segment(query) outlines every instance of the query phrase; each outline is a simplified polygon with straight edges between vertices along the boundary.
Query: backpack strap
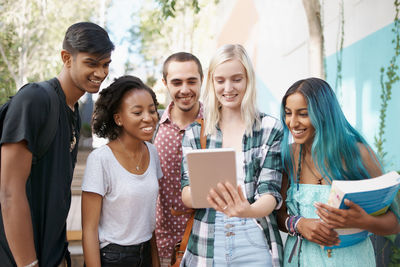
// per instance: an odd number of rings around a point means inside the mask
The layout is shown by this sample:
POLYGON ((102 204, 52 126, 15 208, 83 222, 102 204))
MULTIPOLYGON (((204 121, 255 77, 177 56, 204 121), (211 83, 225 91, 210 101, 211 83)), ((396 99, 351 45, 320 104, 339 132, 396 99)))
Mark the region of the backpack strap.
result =
POLYGON ((52 80, 46 81, 36 83, 46 91, 50 98, 50 108, 47 121, 40 131, 38 139, 38 149, 37 154, 33 155, 32 164, 35 164, 47 151, 55 136, 58 127, 59 115, 59 102, 58 95, 55 90, 54 86, 51 82, 52 80))

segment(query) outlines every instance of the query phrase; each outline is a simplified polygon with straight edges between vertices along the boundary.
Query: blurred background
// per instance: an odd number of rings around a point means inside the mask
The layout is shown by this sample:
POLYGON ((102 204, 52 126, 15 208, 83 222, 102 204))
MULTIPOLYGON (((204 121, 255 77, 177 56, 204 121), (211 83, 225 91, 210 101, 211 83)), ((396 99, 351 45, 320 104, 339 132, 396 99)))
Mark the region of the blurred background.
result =
MULTIPOLYGON (((400 41, 399 0, 232 0, 68 0, 0 0, 0 100, 2 104, 26 82, 48 79, 56 76, 61 69, 60 49, 67 26, 79 21, 92 21, 106 28, 116 48, 113 54, 110 74, 101 87, 105 87, 115 78, 125 74, 137 75, 155 90, 162 109, 171 101, 162 83, 162 63, 172 52, 185 51, 195 54, 201 61, 206 73, 209 60, 218 47, 227 43, 239 43, 245 46, 256 70, 259 109, 279 118, 281 98, 290 85, 297 80, 313 76, 326 79, 335 91, 346 116, 352 125, 361 132, 379 156, 387 171, 400 169, 400 140, 399 135, 400 93, 399 70, 400 41)), ((79 100, 83 120, 81 140, 81 154, 72 190, 79 196, 80 178, 84 169, 84 162, 88 151, 106 141, 91 136, 90 120, 96 95, 87 94, 79 100)), ((400 249, 395 246, 387 250, 390 255, 396 255, 400 265, 400 249)), ((76 217, 72 222, 80 223, 80 218, 76 217)))
MULTIPOLYGON (((245 46, 251 57, 257 73, 258 101, 260 110, 278 117, 281 97, 290 85, 299 79, 312 76, 325 78, 334 89, 349 121, 361 132, 380 155, 387 169, 400 170, 400 139, 398 135, 400 128, 396 117, 400 112, 400 106, 395 104, 400 100, 399 65, 399 0, 339 0, 335 1, 315 0, 147 0, 69 0, 0 0, 0 98, 1 104, 26 82, 44 80, 57 75, 61 68, 60 51, 63 37, 68 26, 79 21, 92 21, 106 27, 116 47, 108 79, 101 87, 106 87, 113 79, 124 74, 137 75, 155 90, 162 108, 169 103, 169 96, 161 82, 161 65, 169 54, 179 51, 188 51, 199 57, 206 71, 211 56, 218 47, 227 43, 239 43, 245 46)), ((81 99, 85 137, 90 135, 90 116, 96 96, 88 95, 81 99)), ((82 143, 86 146, 93 144, 90 140, 82 143)))

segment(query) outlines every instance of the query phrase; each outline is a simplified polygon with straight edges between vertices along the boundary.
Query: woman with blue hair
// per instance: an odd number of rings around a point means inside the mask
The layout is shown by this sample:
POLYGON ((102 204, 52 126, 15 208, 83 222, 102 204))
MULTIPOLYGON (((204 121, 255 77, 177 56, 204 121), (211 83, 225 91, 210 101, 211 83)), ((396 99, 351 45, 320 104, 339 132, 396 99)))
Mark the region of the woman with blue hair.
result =
POLYGON ((287 200, 278 213, 278 222, 281 229, 289 233, 285 246, 284 261, 284 266, 375 266, 375 259, 373 247, 369 238, 353 246, 326 250, 322 247, 338 246, 340 239, 334 228, 361 228, 378 235, 394 234, 400 231, 399 217, 390 210, 385 214, 375 217, 368 214, 358 205, 348 200, 344 202, 350 209, 341 211, 322 203, 327 203, 332 180, 360 180, 378 176, 382 174, 381 166, 371 148, 360 134, 349 124, 344 115, 333 91, 327 82, 317 78, 310 78, 298 81, 291 86, 283 97, 281 108, 281 117, 284 127, 284 136, 281 147, 283 167, 287 175, 283 179, 281 195, 287 200), (292 137, 294 142, 290 143, 292 137))

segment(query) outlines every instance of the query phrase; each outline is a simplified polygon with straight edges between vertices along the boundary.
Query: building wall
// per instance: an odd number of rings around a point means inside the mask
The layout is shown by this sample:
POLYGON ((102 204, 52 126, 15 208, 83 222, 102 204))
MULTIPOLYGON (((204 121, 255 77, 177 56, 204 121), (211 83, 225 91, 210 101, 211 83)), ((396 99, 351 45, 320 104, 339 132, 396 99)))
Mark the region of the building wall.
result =
MULTIPOLYGON (((379 117, 381 101, 380 71, 381 67, 387 67, 394 53, 393 46, 391 42, 393 35, 392 30, 393 24, 390 24, 347 47, 343 51, 343 59, 342 70, 343 84, 341 90, 336 93, 340 99, 345 115, 353 126, 362 133, 369 143, 375 148, 374 143, 374 136, 378 135, 379 127, 379 117)), ((398 81, 392 89, 392 99, 389 101, 387 113, 385 135, 386 142, 384 146, 384 151, 388 152, 386 159, 386 170, 400 170, 400 155, 399 150, 400 146, 398 117, 400 113, 400 107, 398 104, 400 100, 400 84, 398 81)), ((331 85, 335 85, 336 73, 336 54, 327 57, 328 81, 331 85)))
MULTIPOLYGON (((251 57, 256 70, 260 110, 278 117, 280 101, 287 88, 296 81, 309 76, 308 43, 308 27, 303 5, 301 0, 221 0, 215 21, 216 39, 216 48, 226 43, 239 43, 245 46, 251 57)), ((391 31, 395 14, 393 0, 344 0, 344 7, 345 27, 344 25, 343 76, 342 88, 338 89, 337 94, 347 118, 366 138, 372 146, 378 130, 378 126, 380 103, 380 86, 379 82, 380 68, 388 65, 394 51, 391 41, 394 35, 391 31)), ((340 11, 339 1, 323 1, 322 12, 325 43, 325 51, 327 66, 327 80, 335 89, 336 71, 336 53, 338 49, 339 35, 340 11)), ((399 154, 400 142, 396 137, 400 129, 395 119, 400 113, 400 106, 395 104, 400 101, 400 82, 393 89, 392 99, 389 104, 387 122, 385 151, 387 151, 388 169, 400 170, 400 158, 399 154)))

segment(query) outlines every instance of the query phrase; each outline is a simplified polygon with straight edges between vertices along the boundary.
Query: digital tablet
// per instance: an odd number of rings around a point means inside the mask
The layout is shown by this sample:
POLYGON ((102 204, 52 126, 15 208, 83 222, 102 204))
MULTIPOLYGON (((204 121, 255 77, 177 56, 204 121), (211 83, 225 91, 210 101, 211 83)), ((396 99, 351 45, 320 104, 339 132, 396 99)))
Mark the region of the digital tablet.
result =
POLYGON ((215 188, 219 182, 229 182, 236 188, 236 166, 235 153, 234 149, 228 148, 217 148, 215 149, 204 149, 194 150, 187 153, 188 174, 189 178, 193 208, 207 208, 211 207, 207 200, 207 196, 211 188, 215 188))

